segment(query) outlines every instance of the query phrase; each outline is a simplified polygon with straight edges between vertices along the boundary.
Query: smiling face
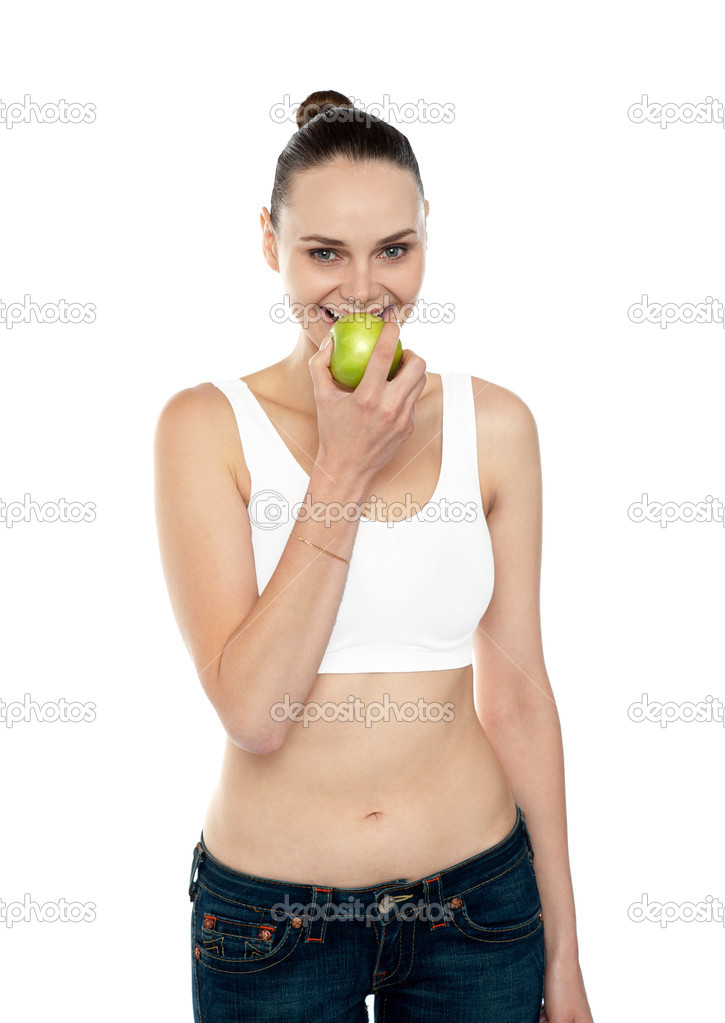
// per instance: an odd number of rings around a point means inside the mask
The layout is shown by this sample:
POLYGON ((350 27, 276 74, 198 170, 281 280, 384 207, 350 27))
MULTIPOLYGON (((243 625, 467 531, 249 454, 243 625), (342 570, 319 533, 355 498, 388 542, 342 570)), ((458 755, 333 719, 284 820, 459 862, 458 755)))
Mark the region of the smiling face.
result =
POLYGON ((389 162, 355 164, 341 159, 297 174, 281 218, 279 234, 274 236, 266 207, 261 215, 264 255, 270 267, 280 273, 286 295, 302 330, 302 335, 317 348, 328 332, 334 316, 357 311, 389 315, 386 310, 390 305, 401 322, 410 316, 423 280, 425 265, 427 200, 423 207, 412 174, 389 162))

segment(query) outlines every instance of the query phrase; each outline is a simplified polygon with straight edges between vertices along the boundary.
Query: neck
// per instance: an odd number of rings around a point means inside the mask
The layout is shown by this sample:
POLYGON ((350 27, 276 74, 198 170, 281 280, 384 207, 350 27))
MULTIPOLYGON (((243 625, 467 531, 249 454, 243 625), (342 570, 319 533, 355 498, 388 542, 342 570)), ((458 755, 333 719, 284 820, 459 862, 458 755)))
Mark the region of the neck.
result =
POLYGON ((313 384, 308 361, 318 350, 314 343, 307 337, 304 331, 300 330, 296 344, 290 353, 272 367, 286 398, 286 404, 314 417, 316 416, 316 407, 313 384))

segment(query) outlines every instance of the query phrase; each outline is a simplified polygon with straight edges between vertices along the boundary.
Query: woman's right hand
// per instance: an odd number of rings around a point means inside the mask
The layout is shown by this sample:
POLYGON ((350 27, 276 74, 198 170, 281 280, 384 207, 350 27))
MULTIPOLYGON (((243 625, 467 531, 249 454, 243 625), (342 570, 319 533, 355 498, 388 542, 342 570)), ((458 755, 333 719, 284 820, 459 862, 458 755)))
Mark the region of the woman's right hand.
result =
POLYGON ((328 345, 321 347, 309 360, 317 410, 319 444, 316 462, 337 478, 338 473, 354 473, 367 481, 371 481, 414 431, 415 404, 426 384, 426 362, 410 349, 404 349, 395 375, 391 381, 387 381, 400 333, 400 325, 392 317, 384 325, 371 354, 362 380, 353 392, 338 384, 331 375, 329 368, 334 345, 330 332, 328 345))

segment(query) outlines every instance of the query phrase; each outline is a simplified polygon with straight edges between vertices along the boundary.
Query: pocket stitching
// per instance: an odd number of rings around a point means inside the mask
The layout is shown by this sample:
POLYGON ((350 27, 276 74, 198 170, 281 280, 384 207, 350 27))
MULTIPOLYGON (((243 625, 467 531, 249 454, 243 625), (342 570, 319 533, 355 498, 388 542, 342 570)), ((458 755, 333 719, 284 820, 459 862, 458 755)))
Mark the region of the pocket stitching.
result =
POLYGON ((526 928, 525 932, 514 938, 483 937, 471 933, 460 925, 459 920, 453 918, 453 924, 464 936, 488 943, 511 943, 525 939, 535 933, 541 926, 543 922, 540 909, 528 920, 521 924, 510 927, 502 928, 482 927, 473 923, 464 911, 463 916, 468 926, 477 931, 491 935, 503 934, 507 931, 526 928), (536 926, 532 926, 535 922, 536 926))
POLYGON ((525 858, 528 862, 529 877, 536 883, 533 867, 527 848, 511 866, 494 877, 487 880, 458 893, 457 897, 461 899, 460 913, 456 913, 452 918, 452 922, 459 932, 475 940, 496 943, 505 943, 519 941, 535 933, 542 924, 542 908, 540 898, 537 909, 531 917, 521 923, 501 927, 477 924, 469 917, 466 906, 465 896, 478 891, 493 881, 499 880, 520 865, 525 858), (496 935, 504 935, 508 932, 523 929, 523 933, 519 934, 514 938, 497 938, 496 935), (465 926, 478 933, 470 933, 465 926), (485 933, 492 937, 482 937, 485 933))
MULTIPOLYGON (((205 926, 205 921, 212 914, 204 914, 202 925, 201 938, 204 949, 210 954, 232 961, 257 959, 271 955, 284 940, 284 933, 274 944, 275 934, 278 929, 277 925, 264 925, 259 918, 253 922, 249 921, 235 920, 214 915, 215 924, 219 921, 241 928, 247 928, 258 931, 265 928, 271 932, 269 938, 254 937, 243 933, 236 933, 205 926), (225 950, 226 939, 238 940, 243 943, 243 952, 242 956, 226 955, 225 950)), ((262 911, 259 916, 264 916, 262 911)))
POLYGON ((482 882, 478 885, 473 886, 468 889, 454 893, 452 897, 458 896, 462 897, 500 879, 513 870, 519 865, 524 857, 528 855, 527 849, 513 864, 497 875, 482 882))
POLYGON ((207 952, 207 950, 197 944, 201 955, 195 961, 213 971, 231 974, 239 974, 259 972, 277 965, 292 955, 299 943, 304 932, 304 928, 299 928, 295 942, 290 947, 290 938, 294 928, 289 927, 278 945, 274 950, 267 955, 257 959, 238 959, 222 958, 216 959, 207 952), (221 969, 220 964, 235 964, 233 969, 221 969), (254 964, 253 968, 249 969, 239 968, 254 964))
MULTIPOLYGON (((204 889, 207 894, 217 901, 225 903, 229 905, 246 909, 250 909, 255 912, 264 912, 265 908, 242 902, 230 898, 226 895, 223 895, 211 889, 199 879, 199 887, 204 889)), ((270 908, 266 908, 266 912, 270 912, 270 908)))
MULTIPOLYGON (((195 936, 194 944, 199 954, 195 961, 214 971, 231 974, 240 974, 256 972, 273 967, 293 953, 306 930, 304 926, 297 929, 292 927, 291 919, 287 919, 285 928, 280 927, 285 921, 275 921, 269 928, 276 932, 281 931, 277 943, 269 950, 242 957, 223 955, 216 954, 207 946, 204 931, 209 935, 215 932, 203 927, 204 918, 210 916, 244 926, 259 927, 262 923, 264 913, 271 914, 271 908, 252 905, 219 894, 212 890, 199 879, 199 885, 215 904, 228 906, 231 912, 238 910, 243 913, 246 909, 256 916, 254 922, 247 920, 235 920, 209 910, 202 905, 197 908, 201 919, 201 935, 200 939, 195 936), (295 930, 297 930, 296 941, 291 942, 295 930)), ((231 936, 248 942, 252 940, 241 934, 231 936)), ((231 935, 218 934, 217 937, 222 939, 231 935)))

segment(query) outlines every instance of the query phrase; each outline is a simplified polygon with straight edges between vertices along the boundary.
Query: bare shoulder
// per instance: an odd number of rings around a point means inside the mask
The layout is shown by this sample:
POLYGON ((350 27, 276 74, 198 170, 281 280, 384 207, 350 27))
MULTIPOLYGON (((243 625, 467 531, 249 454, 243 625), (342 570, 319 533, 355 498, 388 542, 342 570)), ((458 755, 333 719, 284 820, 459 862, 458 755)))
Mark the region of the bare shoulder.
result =
POLYGON ((532 411, 523 399, 513 391, 495 383, 473 376, 472 378, 477 427, 493 432, 497 436, 529 434, 537 429, 532 411))
POLYGON ((161 410, 156 427, 171 429, 207 428, 224 422, 228 419, 227 410, 232 410, 228 400, 221 390, 208 381, 176 392, 168 399, 161 410))
POLYGON ((510 389, 478 377, 472 376, 472 380, 476 418, 479 467, 480 475, 486 479, 486 488, 490 502, 489 512, 495 503, 497 495, 507 480, 515 474, 525 473, 538 475, 540 471, 538 430, 534 416, 530 408, 522 398, 510 389))
POLYGON ((174 452, 204 452, 223 459, 236 475, 239 467, 243 462, 239 437, 234 412, 226 395, 212 383, 204 382, 174 393, 164 404, 157 419, 154 443, 157 455, 165 454, 173 458, 174 452))

